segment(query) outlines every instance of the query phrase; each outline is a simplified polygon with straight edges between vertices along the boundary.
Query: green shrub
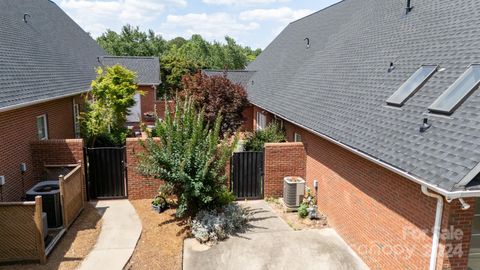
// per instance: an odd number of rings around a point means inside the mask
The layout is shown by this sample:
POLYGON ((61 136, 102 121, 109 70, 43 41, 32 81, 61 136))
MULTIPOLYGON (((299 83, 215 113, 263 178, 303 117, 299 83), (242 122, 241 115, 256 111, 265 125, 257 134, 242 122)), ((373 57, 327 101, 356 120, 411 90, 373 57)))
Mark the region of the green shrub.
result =
POLYGON ((245 151, 262 151, 264 147, 265 143, 273 143, 284 142, 286 138, 285 133, 282 127, 278 123, 274 121, 267 125, 266 129, 259 130, 248 136, 245 143, 245 151))
POLYGON ((158 142, 151 138, 146 139, 144 146, 146 151, 140 154, 140 160, 139 171, 144 175, 164 180, 178 200, 177 216, 181 217, 187 215, 193 216, 201 210, 216 210, 232 202, 234 198, 226 186, 226 163, 230 158, 235 147, 237 139, 230 142, 228 135, 225 140, 220 138, 220 131, 221 115, 217 116, 214 127, 210 128, 204 117, 203 111, 198 112, 191 98, 188 98, 184 101, 177 99, 174 114, 167 109, 164 121, 157 121, 156 132, 160 140, 158 142))
POLYGON ((302 219, 307 217, 308 215, 308 205, 304 203, 303 203, 299 206, 298 210, 298 214, 301 219, 302 217, 302 219))

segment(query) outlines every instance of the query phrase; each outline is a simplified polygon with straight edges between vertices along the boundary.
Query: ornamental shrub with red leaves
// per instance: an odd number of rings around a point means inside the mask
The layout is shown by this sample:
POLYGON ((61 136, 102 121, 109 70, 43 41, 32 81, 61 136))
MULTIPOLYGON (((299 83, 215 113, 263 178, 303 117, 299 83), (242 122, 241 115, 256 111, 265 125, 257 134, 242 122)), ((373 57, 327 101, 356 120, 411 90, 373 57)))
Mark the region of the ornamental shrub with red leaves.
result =
POLYGON ((225 75, 221 76, 208 76, 201 72, 191 75, 185 75, 182 80, 183 88, 183 95, 187 94, 192 98, 198 109, 204 108, 206 120, 213 126, 218 113, 222 112, 221 133, 223 134, 232 133, 236 131, 240 128, 244 121, 242 113, 248 102, 245 88, 239 84, 233 83, 225 75))

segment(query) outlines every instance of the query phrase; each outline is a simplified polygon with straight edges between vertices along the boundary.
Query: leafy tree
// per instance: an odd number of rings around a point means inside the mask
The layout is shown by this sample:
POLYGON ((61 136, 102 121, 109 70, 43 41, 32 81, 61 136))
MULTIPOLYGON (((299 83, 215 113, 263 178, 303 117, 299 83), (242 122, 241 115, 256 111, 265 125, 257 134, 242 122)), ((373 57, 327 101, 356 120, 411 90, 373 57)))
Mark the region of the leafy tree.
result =
POLYGON ((226 187, 226 164, 230 157, 236 144, 236 139, 232 144, 226 139, 220 139, 220 131, 221 117, 219 113, 212 128, 206 122, 204 111, 198 111, 194 105, 192 98, 188 97, 183 102, 178 98, 173 114, 167 109, 164 121, 157 121, 156 132, 161 141, 150 138, 145 141, 144 146, 146 151, 140 155, 140 164, 138 168, 142 174, 158 179, 162 179, 178 200, 177 216, 181 217, 187 215, 194 216, 199 210, 212 210, 223 206, 233 201, 233 196, 226 187))
POLYGON ((135 103, 134 96, 137 91, 137 86, 135 82, 136 74, 119 65, 115 65, 104 70, 101 68, 96 69, 98 75, 91 85, 92 90, 87 96, 94 101, 90 103, 87 98, 87 110, 82 115, 82 124, 85 136, 91 146, 95 146, 97 138, 101 137, 104 140, 110 141, 113 144, 123 144, 126 135, 125 122, 130 109, 135 103))
POLYGON ((187 75, 183 77, 183 91, 187 96, 191 96, 198 108, 204 107, 205 117, 210 123, 214 123, 220 111, 223 116, 220 127, 222 135, 237 131, 244 121, 242 113, 248 102, 246 92, 243 86, 233 83, 227 78, 225 73, 223 76, 208 76, 201 72, 199 72, 194 75, 187 75))
POLYGON ((274 121, 267 125, 266 129, 258 130, 247 137, 244 147, 246 151, 263 151, 265 143, 276 143, 285 141, 286 137, 285 136, 285 132, 278 122, 274 121))
POLYGON ((160 58, 161 68, 162 84, 159 89, 159 96, 170 98, 174 96, 176 91, 181 90, 181 81, 183 76, 188 74, 192 75, 201 69, 243 69, 260 54, 261 49, 252 50, 250 47, 245 47, 238 45, 234 39, 227 36, 224 43, 216 42, 209 42, 205 40, 199 35, 194 35, 188 40, 181 37, 177 37, 168 41, 157 35, 151 30, 145 33, 139 30, 139 28, 127 25, 122 28, 120 33, 108 30, 96 40, 109 54, 120 56, 156 56, 160 58))

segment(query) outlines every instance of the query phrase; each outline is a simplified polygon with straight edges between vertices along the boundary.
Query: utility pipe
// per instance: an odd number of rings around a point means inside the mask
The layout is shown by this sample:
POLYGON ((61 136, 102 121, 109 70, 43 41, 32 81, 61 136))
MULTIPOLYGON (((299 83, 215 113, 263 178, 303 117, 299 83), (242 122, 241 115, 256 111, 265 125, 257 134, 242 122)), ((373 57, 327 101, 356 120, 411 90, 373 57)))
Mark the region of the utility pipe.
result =
POLYGON ((424 194, 430 197, 435 198, 437 199, 436 210, 435 220, 432 241, 432 248, 431 253, 429 270, 435 270, 436 268, 437 257, 438 253, 438 249, 440 234, 441 225, 443 212, 443 196, 433 193, 429 192, 427 187, 422 185, 421 189, 424 194))

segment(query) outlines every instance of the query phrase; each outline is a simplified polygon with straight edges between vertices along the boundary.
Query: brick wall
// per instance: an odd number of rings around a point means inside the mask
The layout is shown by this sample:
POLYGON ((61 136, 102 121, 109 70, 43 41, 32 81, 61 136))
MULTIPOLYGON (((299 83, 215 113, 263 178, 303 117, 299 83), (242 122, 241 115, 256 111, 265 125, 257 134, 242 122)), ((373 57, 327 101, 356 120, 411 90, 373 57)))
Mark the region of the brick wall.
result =
POLYGON ((445 205, 444 212, 445 210, 442 228, 454 233, 452 234, 448 234, 440 239, 444 244, 444 249, 441 249, 439 252, 444 259, 437 262, 438 267, 444 267, 441 269, 458 270, 462 270, 467 268, 468 260, 468 255, 472 230, 472 223, 475 211, 475 199, 464 199, 471 207, 466 210, 462 210, 460 202, 456 199, 450 203, 445 205), (461 235, 454 231, 461 232, 461 235))
MULTIPOLYGON (((5 176, 6 184, 0 188, 2 193, 3 201, 19 201, 23 195, 22 178, 24 179, 25 191, 34 184, 34 174, 32 168, 32 159, 30 151, 30 141, 38 140, 37 131, 36 117, 45 114, 47 115, 48 133, 50 139, 55 139, 74 138, 73 115, 73 98, 67 98, 0 113, 0 175, 5 176), (22 176, 19 167, 22 162, 27 163, 27 172, 22 176)), ((76 97, 76 100, 80 101, 81 97, 76 97)))
POLYGON ((148 120, 150 119, 145 118, 144 113, 153 112, 155 112, 156 94, 156 88, 152 86, 138 86, 138 89, 144 92, 144 95, 141 96, 141 105, 142 121, 147 123, 151 123, 152 121, 148 120))
POLYGON ((131 200, 146 199, 153 199, 158 192, 158 189, 162 182, 160 180, 147 177, 143 176, 139 173, 137 169, 138 163, 138 154, 145 150, 144 149, 140 142, 140 139, 136 138, 128 138, 126 143, 127 163, 128 168, 127 169, 128 184, 127 185, 128 198, 131 200))
POLYGON ((254 129, 254 106, 250 105, 249 105, 243 110, 242 114, 244 121, 240 130, 246 132, 252 132, 254 129))
MULTIPOLYGON (((159 100, 155 102, 156 111, 157 115, 160 119, 164 119, 165 117, 165 100, 159 100)), ((170 112, 173 112, 175 108, 175 102, 172 100, 168 101, 167 102, 167 106, 169 106, 170 112)))
MULTIPOLYGON (((51 139, 53 140, 36 141, 32 141, 30 145, 32 161, 33 179, 34 183, 45 180, 45 176, 44 165, 64 165, 81 163, 83 168, 85 168, 84 155, 83 149, 84 145, 83 139, 51 139)), ((86 184, 83 182, 83 188, 84 194, 83 198, 87 199, 86 184)))
POLYGON ((289 176, 297 176, 305 178, 306 174, 306 156, 305 149, 302 143, 269 143, 265 145, 264 166, 264 197, 281 197, 283 194, 283 178, 289 176))
MULTIPOLYGON (((428 269, 432 239, 432 230, 435 218, 436 200, 426 196, 421 191, 421 186, 390 171, 290 123, 285 123, 288 141, 293 141, 294 132, 300 134, 307 153, 307 168, 306 173, 307 183, 312 189, 314 178, 319 181, 318 196, 319 210, 327 215, 330 224, 361 257, 372 269, 428 269)), ((461 269, 466 269, 467 256, 470 237, 472 212, 460 210, 458 202, 454 200, 451 204, 445 203, 443 216, 442 229, 448 229, 450 225, 463 230, 466 235, 460 240, 453 241, 442 239, 439 246, 438 269, 461 269), (461 258, 444 256, 443 251, 449 248, 446 244, 454 244, 461 241, 464 254, 461 258)))

